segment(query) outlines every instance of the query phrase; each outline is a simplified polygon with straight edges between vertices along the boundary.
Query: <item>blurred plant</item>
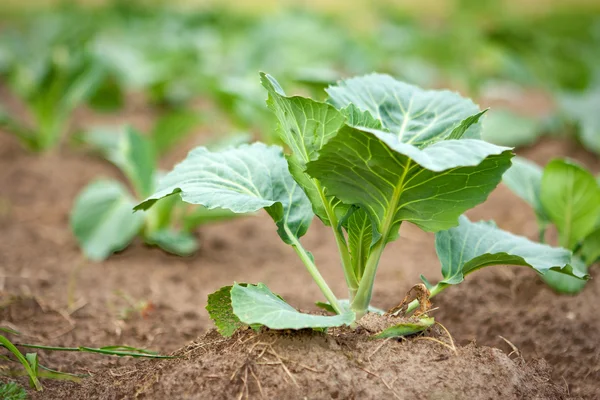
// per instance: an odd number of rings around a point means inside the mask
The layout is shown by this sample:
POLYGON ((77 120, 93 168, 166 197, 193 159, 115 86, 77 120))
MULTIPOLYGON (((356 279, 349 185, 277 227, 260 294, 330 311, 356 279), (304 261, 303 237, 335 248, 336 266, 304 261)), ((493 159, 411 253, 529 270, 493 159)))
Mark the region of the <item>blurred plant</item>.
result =
POLYGON ((576 93, 562 93, 558 95, 559 108, 563 119, 567 122, 574 125, 576 134, 580 141, 587 149, 600 155, 600 83, 582 92, 576 93))
POLYGON ((205 65, 211 63, 211 58, 218 57, 219 53, 220 38, 211 26, 206 26, 200 21, 198 26, 193 24, 183 15, 166 11, 162 12, 119 15, 114 15, 107 26, 94 39, 92 47, 94 54, 106 64, 116 82, 116 86, 132 91, 143 91, 150 101, 156 104, 178 107, 185 103, 202 92, 205 65))
POLYGON ((139 201, 155 191, 160 175, 157 165, 158 154, 169 148, 191 130, 198 120, 194 113, 168 115, 157 121, 156 126, 151 135, 145 136, 128 127, 120 129, 95 129, 84 134, 83 141, 100 151, 104 157, 120 169, 133 189, 133 193, 117 180, 100 179, 91 183, 82 190, 75 201, 71 214, 71 228, 86 256, 92 260, 104 260, 112 253, 125 249, 138 234, 148 245, 155 245, 170 253, 185 256, 193 253, 199 248, 192 231, 199 225, 233 217, 234 213, 224 210, 208 210, 202 207, 191 207, 176 198, 162 200, 152 211, 145 213, 132 213, 131 209, 139 201))
POLYGON ((544 123, 537 118, 521 115, 507 109, 489 110, 485 123, 485 130, 483 131, 482 138, 487 141, 499 145, 516 147, 533 144, 539 138, 544 131, 544 123))
POLYGON ((87 52, 86 43, 92 31, 85 23, 79 21, 74 24, 66 23, 65 16, 50 15, 32 21, 30 29, 24 33, 15 30, 4 33, 0 41, 1 53, 5 54, 4 67, 4 75, 11 92, 23 102, 32 120, 30 125, 24 117, 16 116, 6 108, 0 107, 0 127, 14 135, 29 149, 35 151, 46 151, 58 145, 62 137, 66 133, 71 115, 75 108, 87 101, 104 79, 104 67, 87 52))
POLYGON ((7 400, 26 400, 27 394, 25 390, 15 382, 4 383, 0 384, 0 398, 7 400))
MULTIPOLYGON (((578 164, 570 160, 556 159, 547 164, 543 169, 534 163, 522 158, 516 157, 511 168, 504 175, 503 182, 518 196, 524 200, 533 208, 538 221, 540 242, 544 243, 546 230, 550 224, 558 230, 559 245, 574 252, 573 267, 583 273, 587 273, 589 266, 600 260, 600 179, 595 178, 591 173, 578 164)), ((577 293, 583 289, 585 281, 552 271, 542 277, 554 290, 563 293, 577 293)))

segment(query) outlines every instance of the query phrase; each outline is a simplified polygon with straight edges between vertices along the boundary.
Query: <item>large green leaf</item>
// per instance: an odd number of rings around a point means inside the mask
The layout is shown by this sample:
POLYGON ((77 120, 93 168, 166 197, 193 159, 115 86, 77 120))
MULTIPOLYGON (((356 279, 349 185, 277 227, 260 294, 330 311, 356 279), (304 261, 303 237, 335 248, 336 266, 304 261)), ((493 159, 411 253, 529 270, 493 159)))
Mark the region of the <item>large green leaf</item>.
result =
POLYGON ((594 176, 579 165, 569 161, 557 159, 552 161, 545 167, 541 187, 541 201, 549 218, 556 226, 559 233, 561 246, 574 250, 578 243, 594 230, 600 214, 600 189, 594 176))
POLYGON ((127 246, 140 230, 144 222, 144 215, 132 213, 132 208, 135 204, 135 201, 125 188, 118 182, 109 180, 101 180, 92 183, 82 190, 75 201, 70 220, 72 230, 83 251, 88 258, 96 261, 105 259, 114 252, 122 250, 127 246))
POLYGON ((316 159, 319 151, 327 141, 336 135, 338 130, 344 123, 345 117, 331 105, 315 101, 311 99, 298 96, 286 96, 283 90, 275 79, 261 72, 261 80, 269 95, 267 102, 268 106, 277 117, 279 124, 279 136, 292 152, 288 157, 289 169, 291 173, 310 199, 316 215, 327 224, 329 223, 324 204, 325 198, 321 186, 305 173, 306 163, 316 159))
MULTIPOLYGON (((328 88, 329 100, 333 105, 340 109, 352 104, 362 110, 367 111, 381 122, 382 126, 388 131, 394 134, 399 142, 412 144, 419 147, 446 138, 466 119, 480 113, 478 107, 471 101, 449 91, 429 90, 424 90, 418 87, 398 81, 387 75, 377 74, 366 75, 366 76, 348 79, 328 88)), ((473 123, 464 133, 464 138, 479 138, 481 131, 481 123, 473 123)))
POLYGON ((184 161, 179 164, 161 180, 158 191, 137 206, 135 210, 146 209, 159 199, 179 193, 184 201, 193 204, 201 204, 208 209, 223 208, 238 213, 249 213, 265 208, 278 225, 278 234, 289 244, 288 229, 294 236, 299 237, 305 234, 313 217, 312 208, 308 199, 289 173, 281 148, 274 146, 270 147, 260 143, 255 143, 225 150, 221 152, 211 152, 202 146, 192 150, 184 161))
POLYGON ((346 126, 322 148, 318 160, 308 163, 307 173, 321 181, 330 193, 345 203, 360 206, 369 214, 374 228, 374 242, 382 233, 393 238, 401 220, 410 221, 427 231, 439 231, 456 225, 458 217, 465 211, 484 201, 492 190, 497 186, 503 173, 510 166, 511 150, 474 139, 448 140, 435 143, 423 149, 399 141, 398 137, 389 133, 371 129, 359 129, 346 126))
POLYGON ((529 204, 534 210, 539 221, 543 223, 549 221, 541 202, 541 189, 543 170, 536 164, 524 158, 518 157, 514 157, 512 161, 512 165, 503 176, 503 183, 507 186, 518 196, 529 204))
POLYGON ((355 314, 351 311, 341 314, 333 316, 324 316, 301 313, 292 307, 276 295, 271 292, 264 284, 260 283, 256 285, 248 285, 245 287, 235 284, 231 290, 231 299, 234 314, 238 317, 241 322, 251 325, 254 324, 260 324, 272 329, 291 329, 322 328, 337 327, 351 324, 355 319, 355 314))
POLYGON ((435 239, 436 251, 442 265, 443 284, 457 284, 463 281, 466 275, 483 267, 495 265, 514 265, 527 266, 532 268, 542 275, 551 270, 555 270, 579 277, 584 279, 585 275, 574 269, 570 266, 571 254, 568 250, 535 243, 526 238, 509 233, 500 229, 491 221, 472 222, 465 216, 461 216, 459 220, 459 226, 445 231, 438 232, 435 239))

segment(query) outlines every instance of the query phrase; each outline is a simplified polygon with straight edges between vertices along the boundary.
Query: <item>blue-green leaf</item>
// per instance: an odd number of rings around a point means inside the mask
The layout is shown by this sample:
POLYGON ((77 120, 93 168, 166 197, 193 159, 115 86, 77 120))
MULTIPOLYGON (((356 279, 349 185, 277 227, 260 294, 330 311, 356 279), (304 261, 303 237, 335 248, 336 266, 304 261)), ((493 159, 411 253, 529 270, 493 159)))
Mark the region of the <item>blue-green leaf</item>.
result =
POLYGON ((308 199, 289 172, 281 148, 257 143, 224 150, 220 152, 211 152, 202 146, 192 150, 184 161, 178 165, 161 180, 158 191, 137 206, 136 210, 146 209, 159 199, 178 193, 185 202, 202 205, 209 209, 221 208, 230 210, 236 213, 245 213, 254 212, 264 208, 279 226, 278 234, 289 244, 288 229, 294 236, 299 237, 305 234, 313 218, 312 208, 308 199))
POLYGON ((247 285, 246 287, 236 284, 231 290, 231 296, 233 311, 240 321, 247 324, 260 324, 272 329, 291 329, 322 328, 337 327, 351 324, 355 319, 355 314, 351 311, 342 314, 331 316, 324 316, 301 313, 274 294, 264 285, 264 284, 260 283, 256 285, 247 285))
POLYGON ((461 216, 459 226, 436 234, 436 251, 442 265, 442 274, 444 278, 440 283, 445 284, 457 284, 463 281, 466 275, 483 267, 495 265, 513 265, 528 266, 544 276, 548 271, 554 270, 581 278, 587 278, 586 274, 581 273, 571 267, 571 254, 568 250, 535 243, 526 238, 509 233, 500 229, 491 221, 471 222, 466 216, 461 216))
POLYGON ((345 117, 331 105, 315 101, 311 99, 298 96, 286 96, 283 90, 275 79, 269 75, 261 73, 261 80, 269 95, 267 105, 277 117, 279 123, 278 132, 281 139, 291 151, 288 157, 289 169, 291 173, 310 199, 315 213, 320 219, 329 224, 326 208, 326 199, 320 184, 306 174, 306 163, 316 159, 319 151, 327 141, 336 135, 338 130, 344 123, 345 117))
MULTIPOLYGON (((337 109, 344 108, 351 104, 364 111, 368 111, 371 115, 380 121, 384 129, 392 133, 399 142, 406 143, 419 147, 447 138, 467 118, 475 116, 481 112, 476 105, 471 101, 462 97, 456 93, 444 90, 425 90, 409 84, 398 81, 387 75, 375 74, 348 79, 328 88, 329 100, 337 109)), ((481 123, 470 124, 463 134, 465 138, 480 138, 481 123)))

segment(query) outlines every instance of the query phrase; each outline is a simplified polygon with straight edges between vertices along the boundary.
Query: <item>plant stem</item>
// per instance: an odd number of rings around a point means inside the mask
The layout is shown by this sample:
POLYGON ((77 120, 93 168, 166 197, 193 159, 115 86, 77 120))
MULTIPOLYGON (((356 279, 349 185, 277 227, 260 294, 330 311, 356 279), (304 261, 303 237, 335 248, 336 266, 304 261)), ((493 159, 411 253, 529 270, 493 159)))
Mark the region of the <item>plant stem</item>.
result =
POLYGON ((330 304, 337 314, 342 314, 343 310, 340 306, 336 297, 325 281, 311 258, 294 234, 290 230, 288 226, 284 224, 284 229, 291 241, 293 247, 305 265, 308 271, 330 304))
POLYGON ((368 257, 363 275, 358 290, 354 299, 351 303, 351 308, 356 314, 356 318, 357 320, 366 314, 372 295, 372 289, 379 261, 385 247, 385 238, 382 237, 372 250, 368 257))
POLYGON ((335 237, 338 250, 341 260, 344 274, 348 288, 350 302, 352 302, 359 286, 359 283, 352 265, 347 245, 342 234, 338 229, 339 222, 334 210, 330 205, 319 182, 315 180, 315 184, 318 190, 333 232, 335 237))
MULTIPOLYGON (((446 287, 450 286, 450 285, 443 283, 438 283, 430 289, 430 298, 433 297, 443 291, 446 287)), ((419 305, 419 301, 415 299, 410 303, 409 304, 406 311, 407 314, 412 311, 416 309, 419 305)))
MULTIPOLYGON (((381 231, 381 237, 369 254, 356 296, 351 304, 351 308, 356 314, 356 319, 358 320, 367 313, 371 299, 375 276, 380 259, 389 237, 391 229, 394 225, 394 216, 403 191, 404 183, 412 162, 409 160, 405 167, 403 174, 399 179, 390 202, 381 231)), ((401 227, 398 224, 398 229, 401 227)))

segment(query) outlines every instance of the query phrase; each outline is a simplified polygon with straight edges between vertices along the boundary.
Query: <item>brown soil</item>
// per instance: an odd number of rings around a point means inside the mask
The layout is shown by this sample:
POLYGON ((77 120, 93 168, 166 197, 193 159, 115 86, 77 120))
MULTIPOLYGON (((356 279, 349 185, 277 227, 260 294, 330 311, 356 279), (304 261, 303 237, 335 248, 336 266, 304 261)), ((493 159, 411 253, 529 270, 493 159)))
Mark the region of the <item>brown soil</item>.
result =
POLYGON ((288 333, 267 332, 257 335, 250 331, 241 332, 230 339, 225 339, 212 330, 197 341, 176 352, 178 359, 162 361, 152 360, 114 370, 112 375, 99 375, 81 385, 63 385, 44 399, 85 398, 103 399, 140 398, 163 399, 222 399, 245 398, 290 399, 363 399, 367 398, 434 399, 470 398, 478 399, 517 398, 566 399, 565 388, 549 382, 549 368, 543 360, 529 365, 521 360, 515 362, 500 350, 471 345, 459 349, 456 355, 441 346, 415 340, 399 341, 374 341, 359 333, 320 334, 307 331, 288 333))
MULTIPOLYGON (((149 348, 165 353, 175 351, 206 332, 212 325, 204 308, 207 294, 234 281, 263 282, 294 306, 310 310, 321 295, 291 248, 280 242, 271 219, 263 214, 200 228, 198 233, 202 248, 193 258, 172 257, 138 242, 103 263, 89 263, 82 256, 68 228, 68 214, 74 198, 80 189, 97 176, 119 177, 119 173, 107 163, 73 149, 42 156, 26 154, 12 138, 0 132, 0 289, 5 294, 0 301, 0 323, 25 333, 14 340, 66 346, 98 346, 120 344, 149 348)), ((363 367, 385 379, 394 389, 403 398, 416 398, 418 392, 404 394, 403 387, 418 388, 403 381, 406 369, 415 377, 424 376, 421 385, 455 382, 454 389, 475 390, 483 382, 472 374, 478 371, 491 387, 502 391, 494 398, 553 398, 561 395, 556 387, 540 383, 548 370, 536 359, 543 356, 549 363, 552 381, 574 397, 593 399, 600 394, 600 321, 596 317, 600 311, 600 283, 593 279, 579 296, 558 296, 541 283, 533 272, 517 267, 498 267, 476 273, 464 283, 434 298, 435 318, 447 327, 457 342, 464 345, 475 339, 478 345, 497 347, 508 354, 514 350, 498 336, 502 336, 517 347, 529 368, 514 353, 512 363, 500 351, 469 345, 459 350, 459 358, 433 342, 387 342, 372 360, 374 371, 368 362, 363 367), (434 363, 439 356, 447 359, 434 363)), ((174 377, 199 385, 183 387, 197 392, 203 384, 235 396, 241 390, 239 373, 231 385, 215 383, 208 375, 225 376, 248 356, 248 346, 236 345, 236 340, 200 347, 218 338, 210 334, 186 349, 190 352, 184 362, 137 361, 88 354, 40 352, 43 364, 52 368, 96 376, 77 390, 97 390, 109 398, 118 398, 120 388, 111 385, 92 388, 95 382, 103 384, 114 375, 139 370, 132 374, 137 379, 153 379, 153 368, 160 368, 161 379, 147 393, 147 398, 170 398, 153 394, 178 386, 174 377), (223 364, 211 365, 223 352, 230 354, 223 364)), ((364 359, 378 345, 353 336, 312 338, 316 350, 307 347, 306 333, 295 336, 281 336, 274 348, 294 361, 300 351, 311 354, 304 362, 320 371, 317 354, 331 360, 331 376, 350 385, 342 392, 342 385, 318 379, 320 375, 291 363, 287 367, 306 390, 338 390, 339 399, 354 395, 359 398, 393 395, 380 378, 356 368, 343 352, 332 350, 331 343, 347 343, 356 359, 364 359), (365 378, 364 388, 349 379, 357 374, 365 378)), ((384 308, 395 306, 422 273, 434 282, 440 274, 431 236, 412 226, 404 226, 399 241, 390 246, 382 260, 372 304, 384 308)), ((526 205, 501 186, 485 204, 470 212, 471 219, 495 219, 502 228, 535 238, 535 218, 526 205)), ((323 274, 337 294, 344 294, 344 284, 335 248, 329 230, 316 221, 302 242, 312 251, 323 274)), ((598 159, 569 142, 548 140, 523 153, 541 163, 562 154, 579 160, 598 172, 600 167, 598 159)), ((280 390, 296 394, 293 383, 283 384, 282 367, 264 365, 255 370, 265 390, 280 390)), ((64 395, 77 387, 69 382, 44 381, 46 390, 41 398, 78 398, 64 395)), ((257 392, 253 377, 246 379, 251 393, 257 392)), ((175 151, 179 158, 187 151, 184 145, 175 151)), ((268 341, 268 334, 249 341, 268 341)), ((307 397, 319 397, 315 391, 307 397)))

